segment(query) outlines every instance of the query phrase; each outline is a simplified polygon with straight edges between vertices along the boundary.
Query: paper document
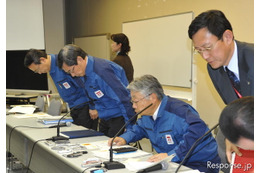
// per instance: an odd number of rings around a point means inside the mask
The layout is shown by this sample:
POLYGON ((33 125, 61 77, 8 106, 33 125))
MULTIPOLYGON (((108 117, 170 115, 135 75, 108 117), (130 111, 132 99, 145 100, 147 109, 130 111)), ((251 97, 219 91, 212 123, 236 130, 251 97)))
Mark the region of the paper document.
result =
MULTIPOLYGON (((123 162, 125 164, 126 168, 130 170, 130 171, 134 171, 134 172, 151 167, 160 163, 163 162, 163 161, 168 163, 168 168, 166 169, 173 171, 171 172, 175 172, 175 171, 179 165, 179 164, 169 161, 169 159, 164 159, 159 162, 153 162, 143 161, 142 158, 138 159, 128 159, 127 161, 123 162)), ((191 169, 184 166, 177 172, 182 173, 200 173, 200 171, 196 170, 191 170, 191 169)))
POLYGON ((87 147, 87 149, 95 149, 104 150, 108 150, 109 148, 108 144, 108 140, 101 140, 103 141, 99 141, 87 143, 80 144, 83 146, 87 147))
MULTIPOLYGON (((136 158, 148 156, 150 156, 153 154, 140 150, 136 150, 138 151, 132 152, 123 153, 117 154, 113 153, 113 158, 116 159, 123 159, 136 158)), ((110 155, 109 148, 108 149, 102 150, 92 151, 92 152, 95 156, 103 158, 108 159, 110 155)))
MULTIPOLYGON (((105 159, 109 159, 109 152, 110 146, 108 146, 108 140, 101 140, 103 141, 99 141, 87 143, 81 144, 83 146, 87 147, 87 149, 91 149, 93 150, 92 152, 95 156, 100 157, 105 159)), ((153 154, 140 150, 136 150, 138 151, 132 152, 127 153, 113 154, 113 158, 116 159, 122 159, 135 158, 147 156, 151 156, 153 154)), ((121 146, 113 146, 113 148, 120 148, 125 146, 126 147, 128 146, 129 148, 129 145, 123 145, 121 146)))
POLYGON ((34 110, 35 112, 36 107, 30 106, 16 106, 14 107, 7 112, 10 113, 20 113, 29 114, 33 114, 34 110))
POLYGON ((40 113, 26 114, 16 114, 14 115, 15 117, 20 119, 25 118, 39 118, 51 116, 45 113, 39 112, 40 113))
POLYGON ((131 171, 136 171, 150 167, 155 165, 159 163, 160 162, 154 162, 142 161, 139 159, 129 159, 123 163, 125 164, 125 165, 127 169, 129 169, 131 171))
POLYGON ((33 107, 37 108, 37 106, 32 104, 25 104, 23 105, 10 105, 10 107, 22 106, 23 107, 33 107))

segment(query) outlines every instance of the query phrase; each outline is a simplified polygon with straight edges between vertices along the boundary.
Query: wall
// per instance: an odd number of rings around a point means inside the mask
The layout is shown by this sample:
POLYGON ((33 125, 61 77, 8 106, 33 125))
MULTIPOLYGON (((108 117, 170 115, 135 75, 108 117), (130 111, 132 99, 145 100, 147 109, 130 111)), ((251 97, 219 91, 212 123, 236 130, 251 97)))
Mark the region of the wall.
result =
POLYGON ((46 45, 45 46, 47 53, 52 54, 57 54, 64 45, 65 43, 65 24, 64 17, 65 19, 64 8, 64 0, 52 1, 54 0, 43 0, 44 21, 45 41, 46 45))
POLYGON ((42 0, 26 0, 22 1, 18 0, 6 1, 6 50, 27 50, 31 48, 41 49, 45 48, 43 15, 42 4, 42 0))
MULTIPOLYGON (((43 0, 43 10, 44 16, 43 14, 44 22, 44 27, 45 35, 44 33, 45 39, 45 49, 48 54, 57 54, 60 50, 65 44, 65 24, 64 17, 65 19, 64 8, 64 0, 55 1, 51 0, 43 0)), ((49 90, 53 91, 52 92, 52 93, 56 93, 58 92, 54 83, 52 79, 48 73, 48 80, 49 90)))
MULTIPOLYGON (((216 1, 210 0, 163 0, 88 0, 66 0, 66 40, 67 43, 71 43, 74 37, 78 37, 103 33, 117 33, 122 31, 122 22, 149 18, 185 12, 193 11, 195 16, 204 11, 211 9, 218 9, 223 11, 232 24, 234 31, 235 39, 248 42, 254 42, 254 0, 220 0, 216 1)), ((217 121, 220 113, 224 105, 222 101, 215 90, 207 73, 206 67, 206 63, 200 56, 194 56, 194 62, 196 65, 197 71, 195 72, 197 81, 197 88, 195 93, 196 97, 196 107, 201 116, 211 128, 217 121)))

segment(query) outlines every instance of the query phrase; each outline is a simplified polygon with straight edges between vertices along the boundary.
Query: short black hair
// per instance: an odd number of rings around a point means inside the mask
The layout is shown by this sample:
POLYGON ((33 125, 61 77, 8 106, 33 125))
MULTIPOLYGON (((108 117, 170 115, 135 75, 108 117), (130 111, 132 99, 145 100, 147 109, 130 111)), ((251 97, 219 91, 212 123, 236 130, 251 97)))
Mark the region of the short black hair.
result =
POLYGON ((227 105, 223 110, 220 116, 219 123, 220 128, 225 137, 231 142, 235 144, 237 144, 238 141, 240 137, 243 137, 249 139, 254 140, 254 97, 252 96, 247 96, 242 98, 241 98, 234 101, 227 105))
POLYGON ((34 49, 30 49, 26 54, 24 60, 24 66, 27 67, 31 65, 32 63, 37 64, 41 64, 40 59, 42 57, 47 59, 47 55, 45 51, 34 49))
POLYGON ((230 23, 222 11, 216 10, 209 10, 198 15, 192 22, 189 27, 188 34, 190 39, 192 39, 193 35, 197 33, 197 31, 203 28, 207 28, 209 32, 218 37, 218 39, 221 39, 223 35, 223 34, 226 30, 230 30, 233 31, 230 23))

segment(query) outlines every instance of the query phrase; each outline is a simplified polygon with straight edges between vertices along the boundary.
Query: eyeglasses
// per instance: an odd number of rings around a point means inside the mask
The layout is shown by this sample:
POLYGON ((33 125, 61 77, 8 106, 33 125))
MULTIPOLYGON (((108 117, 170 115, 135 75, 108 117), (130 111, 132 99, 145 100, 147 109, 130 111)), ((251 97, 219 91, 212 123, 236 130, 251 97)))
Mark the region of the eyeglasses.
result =
POLYGON ((137 101, 130 100, 132 101, 129 101, 133 104, 137 104, 137 103, 145 98, 150 96, 152 94, 149 94, 145 96, 137 101))
POLYGON ((66 72, 68 74, 74 73, 74 69, 75 65, 73 65, 72 69, 66 72))
POLYGON ((201 55, 205 52, 209 53, 209 52, 213 50, 218 41, 222 39, 218 39, 215 43, 210 46, 206 47, 205 47, 202 49, 198 49, 194 48, 194 54, 200 54, 201 55))

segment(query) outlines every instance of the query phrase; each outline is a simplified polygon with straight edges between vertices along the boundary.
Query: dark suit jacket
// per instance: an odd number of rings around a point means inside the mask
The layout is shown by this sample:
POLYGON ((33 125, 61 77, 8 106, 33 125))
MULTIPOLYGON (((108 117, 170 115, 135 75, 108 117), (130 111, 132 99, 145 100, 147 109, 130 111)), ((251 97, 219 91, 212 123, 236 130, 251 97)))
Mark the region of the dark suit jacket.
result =
POLYGON ((129 56, 125 54, 121 54, 119 53, 115 58, 113 61, 114 62, 121 66, 124 70, 129 83, 132 81, 133 81, 134 70, 131 60, 129 56))
MULTIPOLYGON (((237 45, 238 53, 238 61, 239 75, 240 81, 241 95, 244 96, 253 96, 254 94, 254 44, 252 44, 236 41, 237 45)), ((232 85, 223 67, 221 67, 217 69, 212 69, 210 65, 208 64, 207 63, 208 72, 215 87, 225 104, 227 104, 238 98, 235 92, 232 87, 232 85)))

